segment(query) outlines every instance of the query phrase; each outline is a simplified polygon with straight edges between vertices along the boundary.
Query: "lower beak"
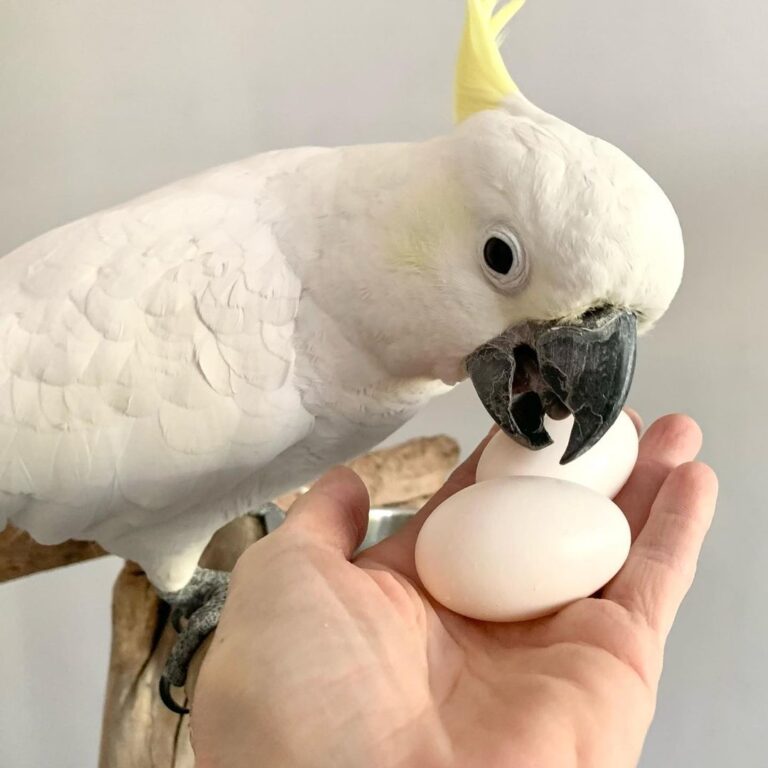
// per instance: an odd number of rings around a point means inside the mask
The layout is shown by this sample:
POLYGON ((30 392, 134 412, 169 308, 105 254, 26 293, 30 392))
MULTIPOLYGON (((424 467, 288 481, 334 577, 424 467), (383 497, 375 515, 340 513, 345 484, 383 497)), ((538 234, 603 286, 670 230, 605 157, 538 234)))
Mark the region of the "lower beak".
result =
POLYGON ((553 443, 544 426, 544 413, 559 419, 572 412, 574 424, 561 464, 566 464, 582 455, 600 440, 617 418, 627 398, 635 367, 636 351, 636 317, 627 310, 608 307, 590 311, 574 323, 529 323, 511 328, 479 348, 466 359, 465 363, 478 395, 491 416, 506 434, 524 446, 537 450, 553 443))

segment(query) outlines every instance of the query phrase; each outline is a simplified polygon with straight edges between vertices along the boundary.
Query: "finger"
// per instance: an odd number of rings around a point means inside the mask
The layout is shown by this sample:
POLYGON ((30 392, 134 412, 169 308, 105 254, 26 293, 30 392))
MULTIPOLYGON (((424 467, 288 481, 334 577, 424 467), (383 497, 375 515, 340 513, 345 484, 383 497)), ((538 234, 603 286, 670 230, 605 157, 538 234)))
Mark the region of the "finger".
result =
POLYGON ((647 524, 630 550, 629 558, 620 572, 604 590, 603 597, 617 602, 643 618, 658 634, 662 641, 666 639, 680 604, 691 586, 702 545, 714 513, 718 489, 717 477, 708 466, 700 463, 688 463, 677 468, 666 479, 653 505, 647 524))
POLYGON ((701 448, 702 440, 702 433, 696 422, 686 416, 677 414, 663 417, 652 424, 640 440, 638 458, 631 476, 615 500, 627 518, 634 540, 642 529, 645 523, 652 504, 666 478, 674 468, 695 458, 701 448))
POLYGON ((627 406, 628 407, 623 408, 632 421, 634 425, 639 436, 642 434, 644 425, 641 417, 637 411, 632 408, 627 406))
POLYGON ((297 499, 288 511, 286 522, 274 533, 284 535, 301 535, 307 537, 315 544, 337 550, 349 559, 363 540, 368 525, 369 497, 365 485, 356 473, 345 467, 336 467, 325 474, 304 494, 297 499))
POLYGON ((435 508, 452 495, 475 482, 477 466, 481 455, 488 443, 499 430, 498 426, 494 426, 469 457, 455 469, 438 492, 423 506, 421 510, 396 533, 363 553, 365 559, 374 560, 391 568, 414 580, 418 579, 415 567, 414 553, 416 540, 423 523, 435 508))

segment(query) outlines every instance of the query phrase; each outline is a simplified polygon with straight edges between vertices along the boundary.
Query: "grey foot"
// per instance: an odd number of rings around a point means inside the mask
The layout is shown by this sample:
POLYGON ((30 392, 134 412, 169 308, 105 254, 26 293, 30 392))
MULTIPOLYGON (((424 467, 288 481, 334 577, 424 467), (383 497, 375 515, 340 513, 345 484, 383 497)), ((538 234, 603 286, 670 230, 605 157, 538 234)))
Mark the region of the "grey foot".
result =
POLYGON ((162 593, 161 598, 172 606, 171 621, 179 635, 167 660, 160 682, 160 694, 165 706, 179 714, 186 714, 189 710, 177 704, 171 693, 171 687, 182 687, 186 680, 189 665, 195 653, 207 637, 217 626, 227 594, 230 577, 230 573, 197 568, 191 581, 181 590, 175 593, 162 593), (182 624, 186 618, 186 625, 182 624))
MULTIPOLYGON (((230 576, 228 572, 197 568, 188 584, 179 591, 171 593, 160 593, 160 597, 171 606, 170 621, 179 636, 166 662, 159 688, 162 701, 172 712, 185 715, 189 710, 175 703, 171 691, 171 687, 182 687, 186 680, 189 665, 195 653, 207 637, 217 626, 228 591, 230 576)), ((281 509, 269 502, 248 515, 260 519, 267 534, 276 529, 285 518, 281 509)))

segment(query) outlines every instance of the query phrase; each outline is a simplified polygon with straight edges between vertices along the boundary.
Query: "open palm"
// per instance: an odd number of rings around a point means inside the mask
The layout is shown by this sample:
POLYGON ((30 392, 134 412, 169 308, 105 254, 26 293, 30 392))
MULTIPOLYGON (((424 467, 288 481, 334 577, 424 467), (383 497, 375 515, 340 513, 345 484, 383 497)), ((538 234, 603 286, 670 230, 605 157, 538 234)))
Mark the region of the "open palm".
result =
POLYGON ((716 480, 707 466, 689 463, 700 449, 701 433, 689 418, 671 415, 654 424, 643 437, 637 467, 617 500, 629 519, 635 541, 626 565, 600 596, 579 601, 550 617, 520 624, 492 624, 465 619, 435 604, 422 589, 414 568, 413 547, 422 522, 441 500, 472 482, 481 447, 452 476, 438 495, 401 532, 349 561, 365 530, 368 504, 363 484, 348 469, 333 470, 296 504, 283 527, 248 550, 237 564, 223 616, 197 682, 192 715, 193 741, 200 768, 252 766, 463 766, 622 768, 636 764, 653 712, 664 643, 679 605, 691 583, 698 554, 715 506, 716 480))

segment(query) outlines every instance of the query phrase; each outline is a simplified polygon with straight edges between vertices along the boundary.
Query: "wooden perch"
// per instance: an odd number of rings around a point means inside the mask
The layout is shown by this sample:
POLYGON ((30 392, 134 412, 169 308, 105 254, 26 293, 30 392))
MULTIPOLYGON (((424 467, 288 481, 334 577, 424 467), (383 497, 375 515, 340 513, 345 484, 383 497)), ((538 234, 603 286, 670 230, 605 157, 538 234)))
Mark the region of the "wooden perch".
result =
POLYGON ((27 533, 8 525, 0 534, 0 583, 34 573, 70 565, 103 556, 107 554, 97 543, 71 540, 58 545, 48 546, 38 544, 27 533))
MULTIPOLYGON (((354 460, 348 464, 359 474, 366 484, 375 506, 390 505, 431 495, 437 483, 441 483, 445 469, 455 464, 458 458, 458 446, 451 438, 443 437, 414 439, 400 446, 371 453, 354 460)), ((0 583, 35 573, 81 562, 106 555, 105 551, 96 543, 70 540, 58 545, 48 546, 38 544, 28 534, 9 525, 0 534, 0 583)), ((277 499, 277 503, 285 509, 300 495, 300 490, 277 499)))
MULTIPOLYGON (((115 584, 113 596, 113 633, 109 674, 105 702, 99 768, 194 768, 194 759, 188 733, 188 719, 171 713, 161 703, 158 693, 159 676, 176 636, 168 621, 168 608, 159 599, 139 567, 127 562, 115 584)), ((459 451, 456 442, 446 437, 413 440, 401 446, 372 453, 350 462, 368 487, 373 506, 398 505, 416 507, 416 501, 435 493, 458 460, 459 451)), ((10 578, 98 556, 103 553, 93 545, 81 544, 81 550, 72 543, 55 547, 40 547, 18 533, 7 538, 0 545, 0 564, 8 555, 8 541, 14 541, 20 550, 13 555, 14 568, 6 567, 1 572, 10 578)), ((255 518, 241 518, 222 528, 212 540, 201 561, 203 566, 230 570, 244 549, 263 535, 260 524, 255 518)), ((277 500, 285 509, 300 491, 277 500)), ((198 669, 203 654, 199 653, 195 661, 198 669)), ((194 669, 190 677, 190 685, 194 685, 194 669)))
MULTIPOLYGON (((428 438, 417 438, 397 446, 372 452, 347 463, 362 479, 368 489, 372 507, 391 506, 430 496, 441 486, 445 479, 448 471, 456 465, 459 455, 459 448, 455 440, 446 436, 428 438)), ((295 492, 275 500, 282 507, 286 510, 301 493, 295 492)))

